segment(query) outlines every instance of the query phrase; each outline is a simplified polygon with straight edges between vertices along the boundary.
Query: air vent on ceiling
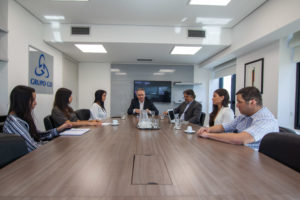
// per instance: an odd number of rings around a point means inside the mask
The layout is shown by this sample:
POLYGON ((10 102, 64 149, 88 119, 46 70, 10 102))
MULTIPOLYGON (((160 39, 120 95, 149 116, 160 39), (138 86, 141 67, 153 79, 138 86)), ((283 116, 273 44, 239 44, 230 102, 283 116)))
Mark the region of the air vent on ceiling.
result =
POLYGON ((137 61, 146 62, 151 62, 153 60, 151 59, 137 59, 137 61))
POLYGON ((199 37, 204 38, 205 36, 205 31, 201 30, 188 30, 188 37, 199 37))
POLYGON ((89 35, 90 33, 90 27, 71 27, 71 34, 74 35, 89 35))

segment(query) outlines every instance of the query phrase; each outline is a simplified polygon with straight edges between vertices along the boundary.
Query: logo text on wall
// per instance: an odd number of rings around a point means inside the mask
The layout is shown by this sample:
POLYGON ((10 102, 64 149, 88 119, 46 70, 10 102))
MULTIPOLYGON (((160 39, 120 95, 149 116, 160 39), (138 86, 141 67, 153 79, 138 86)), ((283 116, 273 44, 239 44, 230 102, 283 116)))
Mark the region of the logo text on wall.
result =
POLYGON ((29 85, 35 89, 37 93, 50 94, 54 93, 53 92, 53 57, 45 53, 35 49, 32 51, 33 48, 30 48, 29 53, 29 85))

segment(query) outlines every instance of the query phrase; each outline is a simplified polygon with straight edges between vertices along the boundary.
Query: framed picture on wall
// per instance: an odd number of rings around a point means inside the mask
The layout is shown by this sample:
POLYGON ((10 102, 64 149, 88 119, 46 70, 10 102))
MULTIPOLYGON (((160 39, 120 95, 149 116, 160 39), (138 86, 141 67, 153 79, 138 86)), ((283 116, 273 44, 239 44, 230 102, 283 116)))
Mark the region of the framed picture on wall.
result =
POLYGON ((264 62, 264 58, 262 58, 257 60, 249 62, 245 64, 244 77, 244 87, 251 86, 257 87, 263 94, 263 80, 264 62))

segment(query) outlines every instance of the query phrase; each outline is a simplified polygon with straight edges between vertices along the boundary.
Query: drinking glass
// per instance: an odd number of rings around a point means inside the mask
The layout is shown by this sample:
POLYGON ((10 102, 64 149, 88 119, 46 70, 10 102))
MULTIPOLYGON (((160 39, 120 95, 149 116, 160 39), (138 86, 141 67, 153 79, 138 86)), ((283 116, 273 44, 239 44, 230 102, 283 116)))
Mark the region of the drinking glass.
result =
POLYGON ((126 114, 127 113, 123 112, 121 114, 121 119, 124 120, 126 119, 126 114))
POLYGON ((174 128, 178 130, 182 129, 181 128, 181 120, 178 118, 175 119, 175 124, 174 128))
POLYGON ((157 119, 153 119, 153 121, 152 125, 154 129, 160 128, 159 127, 159 120, 157 119))
POLYGON ((155 115, 155 111, 150 111, 152 117, 153 119, 155 115))

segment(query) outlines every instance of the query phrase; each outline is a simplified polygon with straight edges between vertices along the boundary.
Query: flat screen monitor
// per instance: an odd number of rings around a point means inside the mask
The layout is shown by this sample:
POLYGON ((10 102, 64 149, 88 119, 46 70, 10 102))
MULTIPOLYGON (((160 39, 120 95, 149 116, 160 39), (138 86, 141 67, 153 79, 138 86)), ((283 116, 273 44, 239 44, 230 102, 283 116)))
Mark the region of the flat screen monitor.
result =
POLYGON ((171 102, 171 81, 151 81, 135 80, 134 83, 134 97, 136 97, 135 92, 138 88, 142 88, 145 90, 146 96, 149 99, 153 102, 171 102))

